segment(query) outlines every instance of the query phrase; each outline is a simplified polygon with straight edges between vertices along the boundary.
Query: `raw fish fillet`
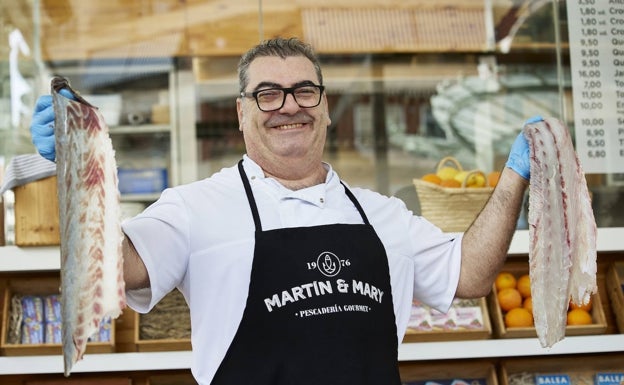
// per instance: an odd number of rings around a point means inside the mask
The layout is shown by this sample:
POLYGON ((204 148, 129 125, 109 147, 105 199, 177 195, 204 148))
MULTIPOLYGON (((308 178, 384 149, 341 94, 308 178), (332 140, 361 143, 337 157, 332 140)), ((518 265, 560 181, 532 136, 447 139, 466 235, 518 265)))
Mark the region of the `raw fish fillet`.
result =
POLYGON ((88 338, 98 331, 104 317, 117 318, 126 304, 123 275, 122 239, 121 218, 117 174, 113 148, 108 132, 108 128, 99 112, 70 87, 66 79, 57 77, 52 80, 52 90, 55 118, 56 158, 60 223, 62 340, 65 376, 69 376, 72 367, 84 354, 88 338), (71 100, 58 93, 63 88, 70 90, 77 100, 71 100))
POLYGON ((533 312, 538 339, 543 347, 550 347, 565 337, 567 311, 570 300, 577 304, 587 303, 597 290, 596 277, 596 236, 597 230, 585 177, 573 145, 568 129, 558 119, 546 118, 540 122, 528 124, 524 127, 524 134, 528 141, 531 155, 530 177, 529 212, 528 216, 530 245, 529 258, 533 312))

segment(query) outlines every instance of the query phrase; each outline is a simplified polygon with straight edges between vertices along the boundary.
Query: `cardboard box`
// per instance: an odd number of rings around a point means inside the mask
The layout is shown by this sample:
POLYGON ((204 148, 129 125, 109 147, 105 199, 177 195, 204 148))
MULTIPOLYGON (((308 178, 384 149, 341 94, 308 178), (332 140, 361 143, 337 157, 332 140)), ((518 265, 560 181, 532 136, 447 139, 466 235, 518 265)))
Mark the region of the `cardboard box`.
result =
POLYGON ((624 262, 612 262, 609 266, 605 278, 607 290, 611 305, 612 313, 614 314, 619 332, 624 334, 624 294, 623 290, 624 282, 624 262))
MULTIPOLYGON (((522 327, 506 328, 504 321, 504 316, 499 305, 495 286, 492 291, 488 296, 488 304, 494 328, 494 333, 497 338, 526 338, 537 337, 536 329, 533 327, 522 327)), ((599 293, 595 293, 592 298, 592 308, 591 312, 593 323, 590 325, 572 325, 566 327, 566 336, 583 335, 592 335, 603 334, 607 328, 607 323, 601 300, 599 293)), ((503 271, 507 271, 513 274, 517 277, 528 273, 528 263, 508 263, 504 266, 503 271)))
POLYGON ((441 330, 437 328, 429 331, 423 330, 418 330, 408 327, 403 340, 404 343, 415 342, 446 341, 474 340, 487 339, 492 338, 492 327, 485 297, 476 300, 480 309, 483 328, 462 328, 441 330))
POLYGON ((493 363, 482 360, 471 360, 469 361, 457 360, 451 361, 402 362, 399 363, 402 384, 413 384, 424 385, 427 383, 434 384, 449 385, 458 380, 462 380, 472 385, 498 385, 497 375, 493 363))
POLYGON ((15 198, 14 208, 15 218, 15 244, 18 246, 37 246, 60 245, 59 214, 57 183, 56 175, 22 185, 14 188, 13 190, 15 198))
MULTIPOLYGON (((9 336, 11 321, 12 298, 16 295, 22 296, 26 295, 39 296, 45 296, 53 294, 59 294, 60 278, 56 275, 30 275, 17 278, 12 278, 8 280, 4 289, 4 302, 0 346, 0 350, 4 356, 57 355, 62 354, 62 345, 49 343, 27 344, 23 344, 19 341, 13 342, 9 336)), ((87 345, 86 354, 93 353, 107 353, 114 352, 115 344, 115 322, 111 322, 110 341, 104 342, 89 342, 87 345)))

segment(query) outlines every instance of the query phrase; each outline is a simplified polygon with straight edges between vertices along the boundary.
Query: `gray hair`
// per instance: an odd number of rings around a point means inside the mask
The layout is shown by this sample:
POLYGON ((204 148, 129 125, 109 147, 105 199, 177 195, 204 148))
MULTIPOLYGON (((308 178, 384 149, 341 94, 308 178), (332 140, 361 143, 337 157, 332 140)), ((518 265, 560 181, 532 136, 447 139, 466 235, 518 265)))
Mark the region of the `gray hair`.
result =
POLYGON ((244 92, 249 82, 248 75, 248 67, 256 58, 261 57, 279 56, 281 58, 300 56, 304 56, 310 60, 314 66, 320 85, 324 84, 323 83, 322 73, 318 57, 311 46, 294 37, 290 38, 277 38, 266 40, 252 48, 242 55, 238 65, 238 72, 240 92, 244 92))

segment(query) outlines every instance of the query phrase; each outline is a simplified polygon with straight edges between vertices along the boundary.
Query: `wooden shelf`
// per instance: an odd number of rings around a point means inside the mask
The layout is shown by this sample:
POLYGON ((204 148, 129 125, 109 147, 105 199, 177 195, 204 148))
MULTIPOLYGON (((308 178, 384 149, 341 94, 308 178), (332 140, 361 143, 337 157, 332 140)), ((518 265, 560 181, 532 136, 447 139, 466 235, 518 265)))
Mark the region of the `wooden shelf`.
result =
POLYGON ((165 133, 169 134, 171 130, 171 126, 162 124, 147 124, 143 125, 131 125, 113 126, 109 128, 110 135, 125 134, 146 134, 161 133, 165 133))
POLYGON ((55 271, 60 269, 60 252, 59 247, 55 246, 35 247, 0 246, 0 272, 55 271))
POLYGON ((121 194, 120 199, 121 202, 152 202, 157 201, 161 194, 160 192, 158 193, 133 194, 121 194))
MULTIPOLYGON (((599 228, 597 236, 597 252, 611 252, 624 250, 624 227, 612 227, 610 228, 599 228)), ((508 253, 510 255, 526 255, 529 251, 529 230, 518 230, 514 235, 508 253)))
POLYGON ((416 343, 402 344, 399 349, 399 360, 403 361, 422 360, 490 358, 557 355, 620 352, 624 352, 624 334, 612 335, 592 335, 567 337, 550 348, 542 348, 537 338, 496 339, 482 340, 416 343))

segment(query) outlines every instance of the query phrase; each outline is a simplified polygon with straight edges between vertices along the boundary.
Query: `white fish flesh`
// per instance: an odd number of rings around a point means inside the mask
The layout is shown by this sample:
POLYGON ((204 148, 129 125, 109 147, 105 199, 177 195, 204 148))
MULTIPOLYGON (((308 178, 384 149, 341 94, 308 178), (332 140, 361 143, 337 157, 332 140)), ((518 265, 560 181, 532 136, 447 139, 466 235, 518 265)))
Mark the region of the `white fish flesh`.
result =
POLYGON ((65 377, 69 375, 74 364, 83 357, 89 337, 98 331, 103 319, 107 317, 117 318, 126 304, 123 275, 122 234, 117 172, 113 149, 106 124, 98 110, 70 88, 68 80, 56 76, 52 81, 52 90, 55 118, 56 157, 61 243, 61 296, 62 340, 65 377), (68 89, 77 100, 71 100, 58 93, 62 89, 68 89))
POLYGON ((570 300, 577 304, 586 304, 597 290, 596 277, 596 236, 597 230, 585 177, 568 130, 558 119, 546 118, 539 122, 528 124, 523 129, 530 147, 530 181, 528 222, 530 243, 529 258, 533 312, 538 339, 543 347, 550 347, 565 337, 567 311, 570 300))

